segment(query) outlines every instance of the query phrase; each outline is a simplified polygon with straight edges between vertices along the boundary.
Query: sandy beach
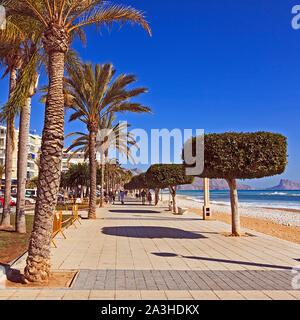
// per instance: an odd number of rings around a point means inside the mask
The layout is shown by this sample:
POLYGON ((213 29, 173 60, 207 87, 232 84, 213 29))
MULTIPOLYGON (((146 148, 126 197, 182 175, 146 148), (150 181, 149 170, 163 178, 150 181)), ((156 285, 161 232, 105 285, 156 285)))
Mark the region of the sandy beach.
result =
MULTIPOLYGON (((274 236, 278 238, 298 243, 300 243, 300 210, 288 209, 253 207, 246 207, 240 206, 239 210, 241 218, 241 226, 248 229, 253 230, 274 236)), ((219 204, 211 204, 212 218, 226 223, 231 224, 231 209, 229 205, 219 204)), ((203 203, 191 200, 188 196, 177 195, 177 206, 191 209, 189 210, 202 216, 202 209, 203 203)), ((169 194, 163 194, 162 198, 165 205, 169 199, 169 194)))

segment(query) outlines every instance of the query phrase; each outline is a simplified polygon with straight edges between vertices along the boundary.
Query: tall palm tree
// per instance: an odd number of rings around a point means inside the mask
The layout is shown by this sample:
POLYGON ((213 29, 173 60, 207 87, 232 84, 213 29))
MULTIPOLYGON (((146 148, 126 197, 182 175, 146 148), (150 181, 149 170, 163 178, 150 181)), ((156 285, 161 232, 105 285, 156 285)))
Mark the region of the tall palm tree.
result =
MULTIPOLYGON (((47 72, 47 62, 41 44, 41 32, 30 22, 30 27, 23 42, 23 55, 24 63, 19 72, 18 83, 11 100, 4 108, 4 112, 9 112, 9 108, 14 108, 16 113, 20 112, 18 148, 17 175, 17 193, 16 216, 16 224, 15 228, 18 233, 26 233, 25 208, 25 200, 27 173, 27 167, 28 151, 27 147, 29 135, 31 108, 31 100, 37 91, 39 79, 39 75, 36 70, 43 62, 46 67, 47 72)), ((77 53, 73 50, 69 50, 65 57, 66 61, 66 65, 70 68, 77 63, 79 60, 77 53)), ((76 33, 72 31, 72 37, 77 37, 76 33)), ((28 23, 23 26, 28 29, 28 23)))
MULTIPOLYGON (((12 110, 6 114, 6 134, 5 157, 5 182, 4 201, 2 217, 1 228, 5 229, 7 228, 11 228, 10 221, 10 208, 11 190, 12 168, 12 154, 15 146, 14 142, 15 126, 15 114, 13 110, 12 110)), ((6 70, 2 78, 3 78, 8 74, 10 74, 9 85, 9 100, 13 93, 16 88, 17 82, 17 72, 21 67, 23 62, 21 53, 20 42, 16 41, 14 42, 0 43, 0 59, 5 66, 6 66, 6 70)))
MULTIPOLYGON (((36 63, 37 59, 36 48, 41 39, 41 32, 38 27, 38 24, 31 19, 27 18, 21 19, 15 16, 9 15, 7 18, 7 26, 5 30, 0 32, 1 52, 1 56, 7 54, 10 60, 12 51, 18 52, 18 73, 14 89, 9 96, 8 102, 2 107, 0 121, 4 121, 8 123, 8 132, 10 135, 9 139, 13 142, 14 130, 14 117, 18 115, 21 109, 20 120, 18 151, 18 163, 17 178, 18 182, 17 191, 16 232, 26 233, 26 227, 24 211, 25 201, 25 189, 27 166, 27 143, 29 130, 30 98, 29 99, 32 83, 36 77, 36 63), (7 51, 10 46, 12 48, 7 51), (20 198, 20 194, 24 195, 20 198)), ((8 170, 10 171, 11 163, 11 149, 8 147, 7 156, 8 170)), ((11 185, 6 181, 7 201, 10 202, 10 191, 11 185)), ((0 0, 1 5, 6 4, 8 1, 0 0)), ((12 145, 12 150, 15 146, 12 142, 8 142, 12 145)))
POLYGON ((82 63, 81 67, 69 71, 69 78, 64 80, 71 93, 71 108, 75 111, 70 117, 69 121, 80 120, 86 125, 88 132, 88 146, 90 170, 90 202, 88 216, 91 220, 96 218, 96 192, 97 188, 96 179, 96 138, 99 127, 101 128, 102 120, 110 113, 127 111, 139 113, 146 112, 151 112, 149 108, 137 103, 133 103, 127 100, 133 97, 148 91, 146 88, 138 88, 130 90, 125 90, 128 85, 136 81, 135 76, 122 74, 113 81, 113 77, 116 71, 110 63, 103 65, 96 64, 95 67, 90 63, 82 63))
MULTIPOLYGON (((95 147, 100 153, 100 160, 101 172, 100 179, 101 190, 104 190, 104 160, 103 156, 109 148, 113 148, 118 150, 120 154, 124 155, 129 158, 134 162, 131 151, 131 147, 137 147, 134 135, 126 130, 130 125, 126 123, 115 123, 116 117, 113 112, 105 115, 100 123, 99 128, 105 129, 105 142, 102 137, 97 137, 101 139, 96 139, 95 147)), ((78 153, 84 153, 85 159, 87 159, 89 155, 89 135, 81 132, 76 132, 68 135, 66 138, 73 136, 78 136, 66 151, 75 150, 69 158, 69 161, 73 157, 78 153)), ((100 202, 100 206, 104 205, 103 204, 103 192, 101 192, 100 202)), ((107 177, 109 171, 107 166, 107 177)))
MULTIPOLYGON (((105 115, 100 123, 100 127, 104 132, 103 136, 99 138, 101 142, 97 146, 99 151, 104 154, 104 159, 101 159, 101 163, 106 166, 106 173, 108 178, 110 175, 110 168, 108 155, 111 148, 118 150, 121 155, 125 155, 128 160, 130 158, 133 163, 135 163, 134 159, 132 156, 131 147, 133 146, 138 149, 135 139, 135 136, 131 133, 126 131, 130 125, 126 123, 115 123, 116 117, 115 112, 111 112, 105 115)), ((107 197, 106 202, 108 201, 109 185, 109 180, 107 180, 106 187, 106 193, 107 197)))
POLYGON ((10 0, 6 2, 7 16, 12 15, 23 17, 28 16, 38 21, 43 32, 43 45, 48 57, 49 87, 45 111, 45 119, 42 140, 42 147, 40 161, 40 169, 38 187, 38 195, 36 203, 34 225, 30 240, 27 260, 24 272, 26 281, 37 282, 48 281, 50 272, 50 241, 53 215, 59 189, 64 131, 64 110, 63 78, 65 63, 65 54, 69 49, 71 42, 70 34, 74 30, 94 25, 99 29, 102 25, 111 26, 114 21, 122 24, 129 22, 140 24, 150 33, 150 29, 143 17, 143 13, 132 8, 119 5, 112 5, 106 2, 97 0, 21 0, 10 0))

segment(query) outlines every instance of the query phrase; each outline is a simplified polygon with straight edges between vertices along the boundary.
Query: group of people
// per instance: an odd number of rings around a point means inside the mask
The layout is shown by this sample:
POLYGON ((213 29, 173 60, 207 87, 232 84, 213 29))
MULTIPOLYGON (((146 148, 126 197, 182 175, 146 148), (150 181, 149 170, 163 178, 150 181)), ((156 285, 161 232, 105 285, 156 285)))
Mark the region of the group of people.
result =
POLYGON ((124 199, 126 195, 127 192, 123 190, 118 190, 114 191, 111 189, 107 194, 105 190, 104 195, 104 196, 106 200, 108 195, 108 202, 114 204, 115 204, 116 198, 117 195, 118 201, 120 201, 123 205, 124 203, 124 199))
POLYGON ((136 193, 136 198, 141 198, 142 200, 142 204, 145 205, 146 201, 146 197, 149 203, 149 205, 152 205, 152 195, 150 191, 148 193, 144 190, 142 190, 141 193, 136 193))

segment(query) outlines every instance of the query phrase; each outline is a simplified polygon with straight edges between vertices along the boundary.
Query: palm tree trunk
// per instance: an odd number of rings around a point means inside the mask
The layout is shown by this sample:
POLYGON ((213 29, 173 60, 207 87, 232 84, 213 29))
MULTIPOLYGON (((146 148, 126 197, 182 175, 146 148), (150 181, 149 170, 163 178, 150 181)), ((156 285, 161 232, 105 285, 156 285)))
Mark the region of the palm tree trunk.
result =
POLYGON ((101 188, 100 203, 100 207, 103 207, 104 195, 104 155, 102 151, 100 151, 101 159, 101 188))
POLYGON ((96 171, 97 167, 96 157, 95 146, 96 136, 96 132, 97 131, 91 130, 89 136, 89 152, 90 172, 90 191, 89 200, 90 198, 89 205, 88 218, 91 219, 96 219, 96 202, 97 198, 96 194, 97 186, 97 175, 96 171))
MULTIPOLYGON (((11 190, 12 168, 12 156, 14 143, 12 134, 14 133, 14 114, 10 114, 7 121, 6 138, 5 162, 5 181, 4 200, 3 211, 2 215, 1 228, 11 228, 10 219, 10 210, 11 190)), ((9 96, 9 99, 16 87, 17 81, 17 69, 12 69, 10 72, 9 96)))
POLYGON ((108 156, 108 151, 106 151, 105 154, 105 159, 106 175, 106 197, 105 201, 108 202, 109 187, 110 181, 109 165, 108 156))
POLYGON ((16 218, 16 224, 15 228, 17 233, 26 233, 25 205, 26 184, 27 174, 27 167, 28 149, 27 147, 28 143, 30 123, 31 103, 31 98, 36 92, 38 84, 38 75, 35 83, 33 83, 29 91, 29 95, 23 108, 20 113, 19 134, 18 149, 17 188, 17 195, 16 218))
POLYGON ((50 273, 50 251, 51 235, 53 227, 53 216, 55 209, 60 184, 61 168, 62 152, 64 137, 64 104, 63 85, 64 63, 65 52, 56 50, 49 51, 49 64, 48 68, 49 74, 49 87, 45 110, 45 116, 40 159, 40 167, 38 183, 38 191, 35 209, 34 225, 29 244, 28 255, 24 272, 25 280, 33 282, 41 282, 48 281, 50 273))
POLYGON ((236 185, 236 180, 234 179, 226 179, 228 184, 230 188, 231 212, 232 210, 232 235, 237 237, 241 236, 240 227, 240 220, 238 208, 238 197, 236 185))

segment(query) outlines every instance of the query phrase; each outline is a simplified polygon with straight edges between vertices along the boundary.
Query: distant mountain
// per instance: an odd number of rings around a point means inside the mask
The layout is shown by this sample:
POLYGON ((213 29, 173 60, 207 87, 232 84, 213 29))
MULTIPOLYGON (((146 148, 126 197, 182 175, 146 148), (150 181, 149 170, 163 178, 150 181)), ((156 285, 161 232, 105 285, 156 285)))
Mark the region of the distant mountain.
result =
MULTIPOLYGON (((229 187, 225 179, 210 179, 210 190, 229 190, 229 187)), ((189 185, 187 185, 179 186, 178 190, 203 190, 203 179, 201 178, 196 177, 194 183, 189 185)), ((253 190, 253 188, 247 185, 242 184, 238 182, 237 183, 237 189, 240 190, 253 190)))
POLYGON ((140 174, 144 172, 142 170, 138 168, 133 168, 135 169, 130 169, 130 170, 133 174, 135 176, 140 174))
POLYGON ((280 185, 275 186, 271 188, 267 188, 266 190, 300 190, 300 183, 294 182, 290 180, 282 179, 279 184, 280 185))

